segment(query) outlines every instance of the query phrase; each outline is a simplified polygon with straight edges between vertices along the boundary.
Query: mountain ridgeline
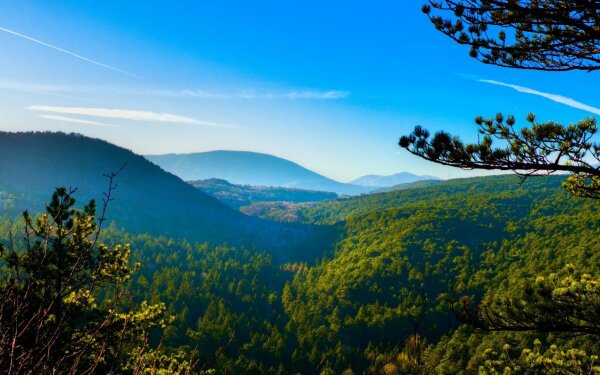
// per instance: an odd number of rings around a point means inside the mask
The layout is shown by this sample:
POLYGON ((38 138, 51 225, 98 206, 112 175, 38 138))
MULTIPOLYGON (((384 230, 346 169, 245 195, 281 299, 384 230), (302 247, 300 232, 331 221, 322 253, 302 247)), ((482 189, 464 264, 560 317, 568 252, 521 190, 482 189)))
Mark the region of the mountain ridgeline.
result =
POLYGON ((395 174, 386 176, 380 175, 366 175, 352 181, 351 183, 357 185, 370 187, 389 188, 398 185, 416 182, 419 181, 439 180, 438 177, 426 175, 417 175, 406 172, 401 172, 395 174))
POLYGON ((598 342, 581 337, 557 337, 551 334, 487 332, 461 325, 448 302, 466 296, 476 304, 484 298, 505 298, 505 294, 514 295, 540 275, 552 275, 570 263, 577 271, 599 276, 600 205, 593 201, 574 198, 561 188, 562 176, 529 179, 522 185, 516 176, 496 176, 446 181, 430 186, 310 204, 300 211, 303 222, 344 228, 334 253, 310 264, 303 262, 282 262, 261 251, 220 246, 192 245, 188 242, 110 231, 106 235, 110 242, 129 242, 134 250, 133 258, 144 266, 129 287, 140 300, 164 301, 176 319, 172 327, 165 331, 165 345, 198 347, 203 358, 214 358, 211 363, 219 372, 268 374, 322 373, 393 373, 473 374, 484 364, 490 351, 502 353, 506 345, 532 345, 537 338, 540 348, 556 344, 585 349, 590 353, 598 352, 598 342), (423 372, 409 371, 414 365, 422 366, 423 372), (385 366, 387 370, 374 372, 374 366, 385 366))
MULTIPOLYGON (((329 236, 334 236, 325 227, 290 225, 261 220, 246 216, 220 202, 173 175, 164 171, 143 157, 104 141, 73 134, 53 133, 2 133, 0 139, 0 214, 17 214, 25 209, 41 212, 52 190, 61 186, 77 188, 76 199, 81 203, 93 198, 100 204, 108 187, 108 180, 104 175, 124 167, 115 180, 117 188, 113 193, 106 218, 133 233, 148 233, 196 241, 207 241, 214 244, 226 242, 233 245, 257 246, 274 251, 284 249, 316 249, 320 253, 326 248, 329 236), (305 242, 315 240, 315 234, 325 240, 321 244, 305 242)), ((291 250, 284 257, 303 257, 308 256, 291 250)))
POLYGON ((291 161, 270 155, 260 153, 241 151, 212 151, 198 153, 184 154, 149 155, 145 157, 167 171, 174 174, 187 181, 203 180, 214 178, 225 180, 235 184, 258 186, 282 187, 331 192, 339 194, 354 195, 368 192, 372 189, 362 186, 338 182, 307 169, 291 161))
MULTIPOLYGON (((188 359, 194 347, 202 365, 221 373, 280 374, 361 374, 476 374, 491 366, 499 374, 514 360, 540 368, 522 373, 594 373, 600 346, 598 335, 576 334, 561 335, 548 331, 495 332, 465 323, 463 312, 477 315, 481 308, 496 308, 514 300, 519 313, 542 300, 543 319, 547 311, 567 316, 596 324, 600 277, 600 201, 576 198, 560 187, 565 176, 530 178, 521 182, 517 176, 508 175, 439 181, 421 181, 396 186, 393 191, 306 203, 278 202, 255 202, 243 211, 269 220, 246 216, 130 151, 93 138, 55 133, 0 133, 0 242, 8 245, 24 224, 14 217, 25 207, 39 212, 56 186, 76 186, 78 202, 101 197, 108 184, 102 175, 128 164, 116 178, 117 187, 107 217, 117 223, 102 233, 102 240, 111 244, 131 244, 131 260, 141 266, 125 286, 137 302, 163 303, 173 321, 156 332, 164 346, 188 359), (554 366, 558 371, 544 371, 543 366, 554 366), (561 286, 550 291, 544 285, 561 286)), ((237 202, 291 192, 231 185, 223 181, 208 182, 217 197, 219 186, 226 186, 225 197, 237 202)))

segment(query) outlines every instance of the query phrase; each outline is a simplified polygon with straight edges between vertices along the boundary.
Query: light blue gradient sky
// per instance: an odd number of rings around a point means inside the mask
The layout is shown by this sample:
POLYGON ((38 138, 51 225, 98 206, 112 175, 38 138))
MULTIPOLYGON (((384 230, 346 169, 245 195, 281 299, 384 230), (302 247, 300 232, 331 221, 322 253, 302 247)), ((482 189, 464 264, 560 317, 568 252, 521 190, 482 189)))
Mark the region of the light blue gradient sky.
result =
POLYGON ((551 73, 511 70, 481 64, 467 56, 467 51, 434 30, 420 10, 423 0, 391 1, 176 1, 94 1, 0 0, 0 131, 45 130, 75 132, 101 138, 143 154, 204 151, 220 149, 260 151, 283 157, 343 182, 365 174, 389 174, 401 171, 437 175, 443 178, 471 175, 475 173, 435 165, 409 155, 397 146, 398 137, 409 132, 418 123, 431 130, 445 129, 473 141, 477 135, 472 120, 477 114, 492 115, 499 111, 513 113, 522 124, 527 112, 535 112, 540 120, 575 121, 600 112, 600 99, 596 93, 600 77, 597 73, 551 73))

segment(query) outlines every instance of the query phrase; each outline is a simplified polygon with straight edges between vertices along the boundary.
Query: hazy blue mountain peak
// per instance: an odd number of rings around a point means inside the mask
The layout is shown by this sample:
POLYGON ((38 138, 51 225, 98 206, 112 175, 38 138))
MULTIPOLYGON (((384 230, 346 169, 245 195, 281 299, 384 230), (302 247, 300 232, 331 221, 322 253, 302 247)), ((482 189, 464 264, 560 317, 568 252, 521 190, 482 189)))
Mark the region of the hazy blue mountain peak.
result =
POLYGON ((147 155, 147 159, 169 172, 174 174, 187 181, 205 180, 215 178, 229 181, 230 183, 244 185, 282 187, 331 192, 351 195, 369 192, 366 187, 339 182, 312 171, 294 162, 271 155, 247 151, 231 151, 219 150, 215 151, 181 154, 147 155))

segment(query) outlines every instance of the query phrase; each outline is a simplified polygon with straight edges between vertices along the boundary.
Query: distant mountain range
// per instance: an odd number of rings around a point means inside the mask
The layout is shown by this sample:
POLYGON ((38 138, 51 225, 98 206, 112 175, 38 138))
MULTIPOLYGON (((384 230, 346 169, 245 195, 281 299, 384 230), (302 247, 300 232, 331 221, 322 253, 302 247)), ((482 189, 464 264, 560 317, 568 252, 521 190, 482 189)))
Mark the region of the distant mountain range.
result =
POLYGON ((213 151, 200 153, 184 154, 149 155, 145 157, 167 171, 174 174, 187 181, 202 180, 214 178, 225 180, 235 184, 258 186, 268 186, 294 188, 330 192, 334 192, 338 194, 354 195, 368 192, 372 190, 367 187, 339 182, 316 173, 288 160, 266 154, 242 151, 213 151))
POLYGON ((351 184, 370 187, 385 188, 391 187, 402 184, 426 180, 439 180, 438 177, 426 175, 417 175, 406 172, 401 172, 391 175, 369 175, 363 176, 352 181, 351 184))
POLYGON ((283 248, 299 251, 318 247, 304 242, 329 237, 329 233, 319 234, 324 228, 276 223, 249 217, 229 207, 171 174, 164 171, 141 156, 107 142, 78 135, 59 133, 12 133, 0 132, 0 214, 13 216, 20 213, 26 208, 40 213, 56 187, 64 186, 78 188, 75 197, 80 205, 93 198, 100 202, 108 183, 103 174, 118 170, 122 165, 127 164, 115 181, 118 186, 108 210, 108 220, 133 233, 148 233, 216 244, 226 242, 232 245, 255 245, 260 249, 279 251, 283 248))
POLYGON ((273 187, 242 185, 232 184, 225 180, 217 179, 206 179, 208 180, 191 181, 190 184, 231 207, 238 209, 256 202, 290 202, 294 203, 315 202, 337 198, 337 194, 330 192, 324 192, 291 188, 273 187))

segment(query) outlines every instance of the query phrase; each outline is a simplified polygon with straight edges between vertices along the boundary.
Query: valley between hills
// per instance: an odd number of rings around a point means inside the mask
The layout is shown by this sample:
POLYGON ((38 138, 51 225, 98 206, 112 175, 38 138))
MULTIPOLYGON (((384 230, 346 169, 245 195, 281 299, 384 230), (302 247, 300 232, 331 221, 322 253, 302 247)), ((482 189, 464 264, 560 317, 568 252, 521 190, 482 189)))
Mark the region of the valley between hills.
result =
MULTIPOLYGON (((62 185, 74 188, 77 207, 91 198, 101 202, 108 183, 105 174, 125 166, 115 178, 115 187, 106 212, 107 223, 101 238, 104 243, 127 243, 131 248, 131 261, 140 265, 125 286, 137 302, 162 303, 174 320, 151 335, 173 350, 194 350, 214 368, 243 373, 313 372, 324 360, 333 371, 367 371, 377 357, 399 369, 409 369, 417 359, 446 373, 459 373, 461 368, 476 371, 492 350, 500 350, 507 345, 528 345, 534 341, 592 348, 597 344, 587 336, 558 337, 542 333, 485 331, 465 323, 462 316, 483 301, 506 301, 507 296, 529 297, 528 283, 538 283, 541 274, 552 280, 588 280, 577 270, 594 268, 599 264, 600 208, 596 201, 574 198, 561 187, 566 176, 536 177, 523 180, 511 175, 446 180, 422 179, 391 186, 379 186, 380 192, 349 195, 257 180, 261 185, 253 186, 232 168, 212 179, 184 181, 170 165, 171 173, 139 155, 100 140, 72 134, 52 133, 0 133, 0 238, 10 239, 22 226, 21 211, 41 214, 49 201, 49 192, 62 185)), ((208 177, 194 174, 187 161, 188 178, 208 177)), ((307 177, 299 186, 312 188, 307 177)), ((278 160, 282 165, 298 165, 278 160)), ((316 175, 302 170, 303 176, 316 175)))

